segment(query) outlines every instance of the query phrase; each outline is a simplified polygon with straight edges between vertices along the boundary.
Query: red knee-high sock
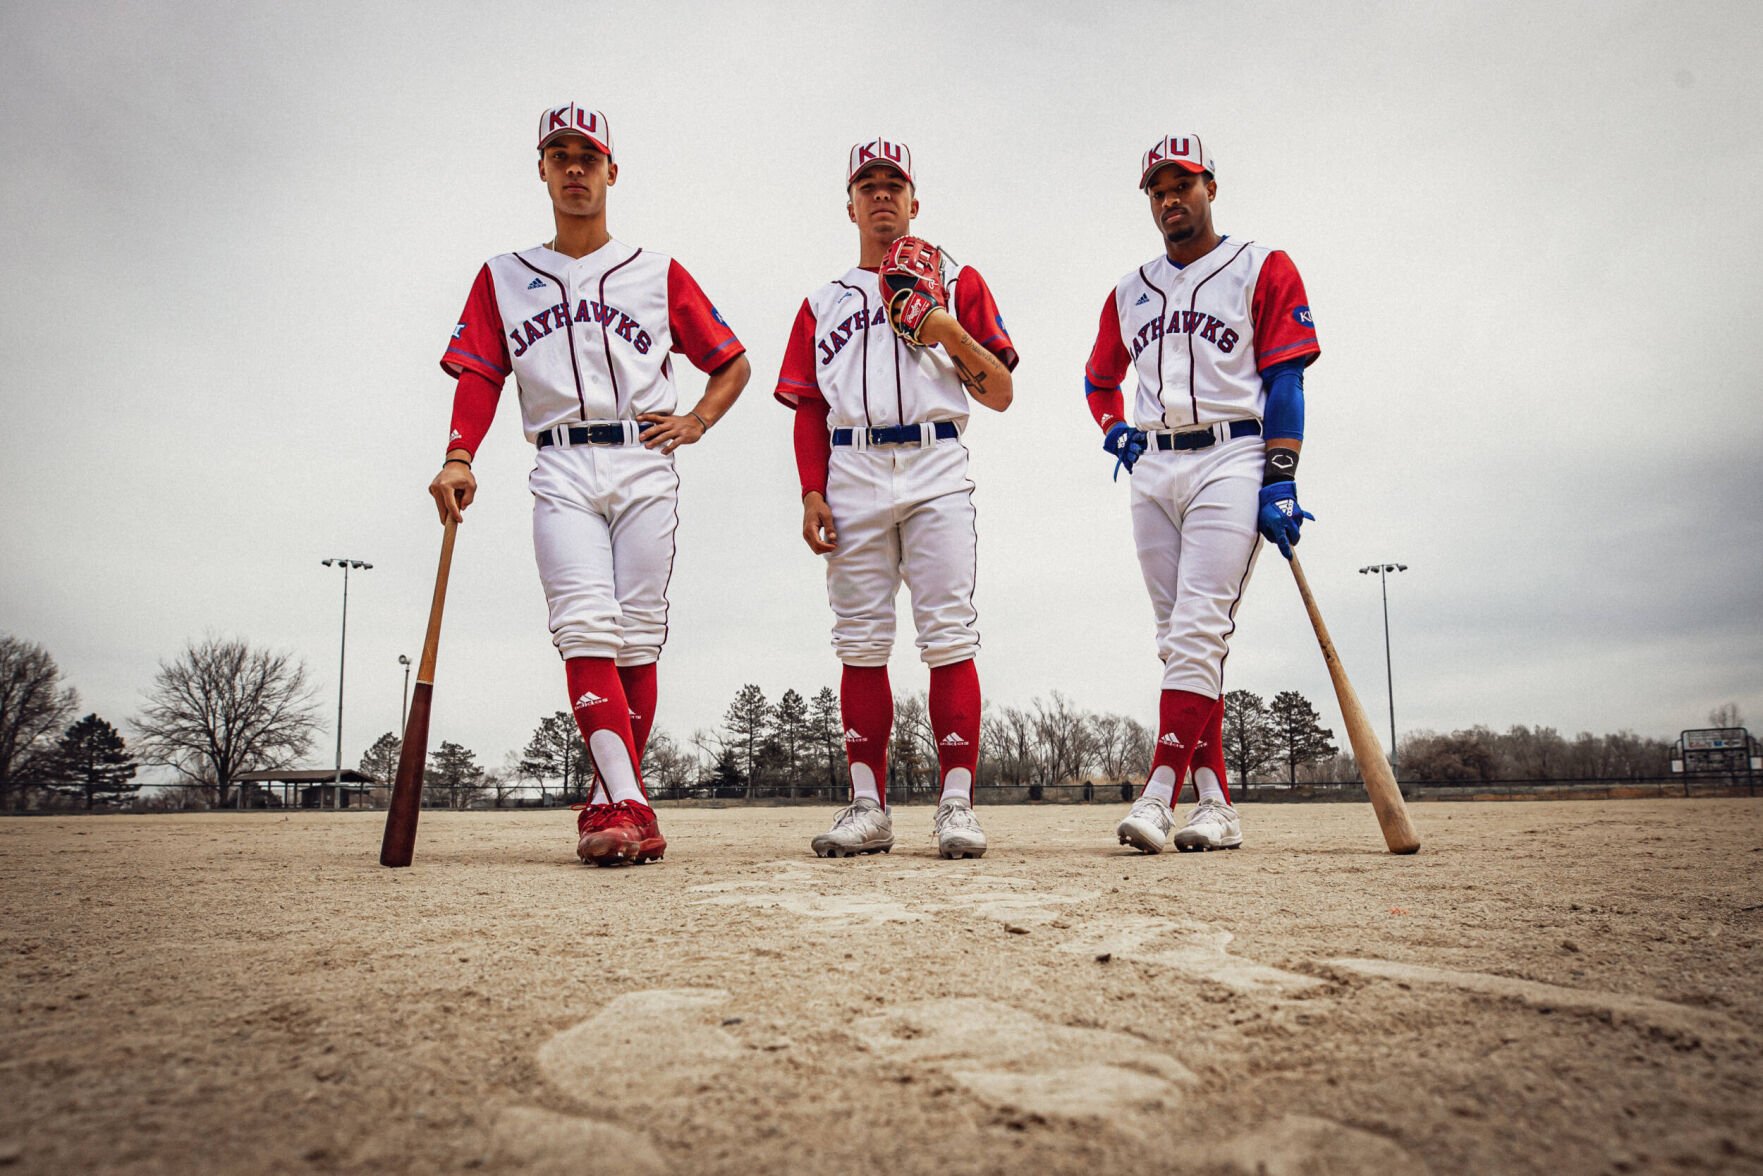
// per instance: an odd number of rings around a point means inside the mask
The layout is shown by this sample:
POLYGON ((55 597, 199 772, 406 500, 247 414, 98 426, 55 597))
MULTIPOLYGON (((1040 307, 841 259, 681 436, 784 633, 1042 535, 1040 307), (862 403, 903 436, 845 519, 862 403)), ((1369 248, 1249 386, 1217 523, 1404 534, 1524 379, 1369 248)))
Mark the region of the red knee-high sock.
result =
POLYGON ((869 795, 886 809, 887 750, 893 724, 893 700, 886 666, 864 667, 846 665, 843 670, 840 692, 841 715, 845 730, 844 739, 851 780, 853 800, 869 795))
POLYGON ((632 739, 636 760, 640 768, 653 724, 658 692, 656 662, 642 665, 618 667, 618 675, 623 688, 631 717, 632 739))
POLYGON ((931 668, 928 707, 933 734, 936 740, 943 800, 958 797, 972 803, 974 779, 978 759, 981 719, 981 692, 975 661, 969 659, 955 664, 931 668))
POLYGON ((1222 729, 1225 705, 1221 696, 1216 703, 1204 731, 1195 747, 1192 765, 1197 795, 1196 800, 1203 799, 1207 790, 1200 773, 1204 771, 1210 772, 1225 803, 1232 803, 1227 781, 1222 729))
POLYGON ((612 658, 567 658, 565 665, 574 718, 588 748, 596 771, 611 803, 627 800, 647 802, 633 742, 629 707, 616 666, 612 658))
POLYGON ((1159 733, 1149 776, 1143 794, 1160 797, 1165 803, 1173 804, 1182 779, 1214 709, 1216 699, 1187 691, 1165 689, 1160 699, 1159 733))

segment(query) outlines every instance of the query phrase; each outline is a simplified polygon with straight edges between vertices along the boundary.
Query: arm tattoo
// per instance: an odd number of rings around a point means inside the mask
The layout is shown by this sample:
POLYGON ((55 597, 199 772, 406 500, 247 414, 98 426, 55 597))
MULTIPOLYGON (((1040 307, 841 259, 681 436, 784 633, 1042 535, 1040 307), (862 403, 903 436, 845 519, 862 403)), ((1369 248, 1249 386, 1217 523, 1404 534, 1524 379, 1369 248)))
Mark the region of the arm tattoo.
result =
MULTIPOLYGON (((960 381, 965 388, 974 396, 979 397, 986 395, 985 384, 988 374, 985 370, 975 367, 970 367, 959 354, 949 351, 950 356, 956 367, 960 381)), ((964 346, 977 349, 977 344, 967 340, 964 346)))

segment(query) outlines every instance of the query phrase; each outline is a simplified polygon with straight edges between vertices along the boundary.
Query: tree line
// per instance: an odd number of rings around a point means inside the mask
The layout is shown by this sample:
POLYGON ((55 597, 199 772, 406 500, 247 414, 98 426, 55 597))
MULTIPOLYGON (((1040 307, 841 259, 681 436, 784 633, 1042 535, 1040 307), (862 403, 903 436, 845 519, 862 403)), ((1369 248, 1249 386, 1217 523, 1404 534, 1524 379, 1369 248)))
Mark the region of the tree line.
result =
MULTIPOLYGON (((139 791, 138 766, 152 763, 172 770, 186 801, 223 808, 237 802, 240 773, 287 767, 311 751, 322 720, 303 662, 235 639, 207 637, 160 664, 140 711, 127 722, 136 734, 132 748, 115 725, 96 714, 79 715, 78 697, 45 647, 0 633, 0 809, 113 806, 139 791)), ((787 689, 773 702, 757 683, 740 686, 717 726, 697 729, 685 740, 656 728, 644 750, 641 770, 653 796, 842 797, 845 793, 843 729, 835 691, 787 689)), ((1025 705, 984 705, 977 787, 1026 790, 1079 783, 1113 784, 1143 780, 1155 734, 1134 716, 1086 711, 1058 691, 1025 705)), ((1672 744, 1628 731, 1566 738, 1553 728, 1516 726, 1502 733, 1480 726, 1444 733, 1420 731, 1403 738, 1396 764, 1401 779, 1422 782, 1641 778, 1667 775, 1672 744)), ((561 710, 539 719, 525 745, 493 766, 482 765, 473 750, 445 739, 428 756, 424 802, 449 808, 510 804, 537 794, 543 801, 584 801, 592 787, 593 767, 572 716, 561 710)), ((1280 691, 1269 699, 1239 688, 1225 694, 1224 753, 1232 783, 1351 783, 1359 777, 1351 754, 1338 748, 1313 705, 1297 691, 1280 691)), ((928 797, 938 790, 937 753, 924 692, 897 695, 889 759, 889 791, 902 799, 928 797)), ((386 785, 396 772, 400 738, 388 731, 366 749, 361 772, 386 785)), ((1730 702, 1709 715, 1713 726, 1744 725, 1730 702)))

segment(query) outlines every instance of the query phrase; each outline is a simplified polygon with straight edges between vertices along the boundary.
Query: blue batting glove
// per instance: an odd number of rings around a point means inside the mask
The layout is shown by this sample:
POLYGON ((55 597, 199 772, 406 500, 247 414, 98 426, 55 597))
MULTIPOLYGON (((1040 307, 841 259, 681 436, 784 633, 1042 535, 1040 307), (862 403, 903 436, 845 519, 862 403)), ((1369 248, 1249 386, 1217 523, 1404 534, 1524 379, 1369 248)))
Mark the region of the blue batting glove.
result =
POLYGON ((1301 522, 1306 519, 1314 520, 1314 516, 1301 509, 1297 499, 1295 482, 1283 481, 1264 486, 1259 493, 1258 526, 1263 537, 1277 545, 1282 555, 1290 561, 1293 548, 1299 541, 1301 522))
POLYGON ((1121 421, 1108 430, 1103 443, 1104 451, 1118 458, 1113 477, 1117 481, 1120 469, 1123 465, 1130 475, 1134 465, 1144 452, 1148 442, 1146 433, 1121 421))

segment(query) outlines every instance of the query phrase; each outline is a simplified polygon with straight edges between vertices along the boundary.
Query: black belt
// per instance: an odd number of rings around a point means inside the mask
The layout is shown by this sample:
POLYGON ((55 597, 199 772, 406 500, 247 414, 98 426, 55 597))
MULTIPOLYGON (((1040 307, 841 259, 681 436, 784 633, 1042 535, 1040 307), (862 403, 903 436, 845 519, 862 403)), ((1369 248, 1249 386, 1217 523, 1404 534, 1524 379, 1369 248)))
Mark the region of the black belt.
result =
MULTIPOLYGON (((1220 440, 1217 434, 1218 425, 1204 428, 1172 433, 1160 432, 1150 433, 1153 449, 1183 451, 1208 448, 1220 440)), ((1246 436, 1258 436, 1262 434, 1261 422, 1257 420, 1238 420, 1228 423, 1229 438, 1234 439, 1246 436)))
MULTIPOLYGON (((565 443, 571 446, 591 445, 600 446, 614 446, 626 444, 626 430, 622 424, 595 424, 575 426, 561 426, 541 432, 537 437, 537 447, 541 449, 565 443)), ((641 427, 648 427, 646 422, 641 427)))
MULTIPOLYGON (((848 446, 857 442, 858 438, 862 438, 864 444, 872 446, 888 444, 921 443, 922 437, 920 425, 903 425, 899 426, 862 429, 843 428, 833 429, 831 443, 835 446, 848 446)), ((933 432, 935 440, 949 440, 959 437, 959 431, 954 423, 949 421, 934 422, 933 432)))

